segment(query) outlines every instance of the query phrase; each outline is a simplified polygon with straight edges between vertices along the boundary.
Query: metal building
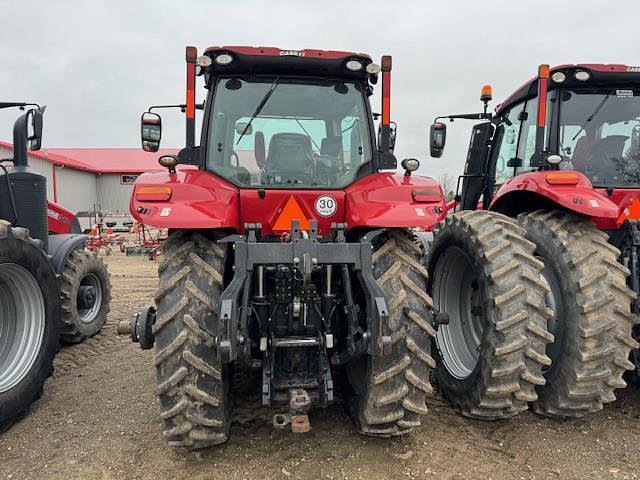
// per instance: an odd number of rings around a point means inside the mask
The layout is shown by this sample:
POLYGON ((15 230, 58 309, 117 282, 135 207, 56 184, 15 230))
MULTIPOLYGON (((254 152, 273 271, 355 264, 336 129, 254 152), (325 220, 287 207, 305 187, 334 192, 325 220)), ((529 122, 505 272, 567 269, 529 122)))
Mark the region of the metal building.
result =
MULTIPOLYGON (((50 148, 35 152, 29 152, 29 162, 31 167, 47 178, 47 189, 48 199, 80 215, 81 220, 98 214, 120 216, 129 218, 129 200, 132 186, 138 175, 144 172, 161 169, 157 162, 159 155, 170 153, 177 153, 173 150, 164 150, 154 153, 148 153, 136 148, 50 148)), ((12 158, 12 144, 0 141, 0 159, 12 158)))

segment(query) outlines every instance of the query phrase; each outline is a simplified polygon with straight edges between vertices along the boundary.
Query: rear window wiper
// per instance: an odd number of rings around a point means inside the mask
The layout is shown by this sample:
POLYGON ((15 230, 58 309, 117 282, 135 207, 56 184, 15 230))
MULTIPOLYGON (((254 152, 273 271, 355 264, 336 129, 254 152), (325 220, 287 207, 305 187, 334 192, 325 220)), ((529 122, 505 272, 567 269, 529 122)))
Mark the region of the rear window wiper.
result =
POLYGON ((269 89, 265 94, 262 99, 259 103, 255 111, 251 117, 249 122, 245 126, 236 143, 237 146, 241 140, 248 130, 256 116, 259 115, 265 105, 275 90, 277 86, 279 81, 279 77, 276 77, 269 89))
POLYGON ((589 115, 578 131, 572 139, 573 142, 584 129, 588 123, 592 121, 595 116, 597 115, 608 99, 614 91, 610 91, 602 100, 598 105, 591 115, 589 115))

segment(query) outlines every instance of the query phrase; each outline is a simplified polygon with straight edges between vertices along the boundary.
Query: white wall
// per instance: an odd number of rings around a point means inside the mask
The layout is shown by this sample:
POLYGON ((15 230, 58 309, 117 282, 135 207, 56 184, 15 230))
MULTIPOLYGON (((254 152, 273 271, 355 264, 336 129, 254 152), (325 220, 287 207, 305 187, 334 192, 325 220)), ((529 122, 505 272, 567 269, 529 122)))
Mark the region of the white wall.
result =
POLYGON ((75 213, 82 211, 93 211, 94 205, 97 201, 97 176, 93 173, 76 170, 69 168, 63 168, 57 167, 57 199, 59 204, 75 213))
MULTIPOLYGON (((53 198, 53 173, 52 168, 54 167, 50 163, 41 159, 28 155, 29 166, 42 175, 46 177, 47 185, 47 196, 51 201, 53 198)), ((0 146, 0 159, 13 158, 13 150, 0 146)))
POLYGON ((121 174, 103 174, 98 176, 97 180, 98 192, 98 199, 102 210, 108 213, 119 214, 129 214, 129 204, 132 187, 132 184, 124 185, 121 184, 121 174))
MULTIPOLYGON (((95 205, 105 213, 120 214, 129 214, 129 202, 132 188, 132 184, 122 185, 120 174, 108 174, 98 175, 93 173, 60 166, 55 167, 52 163, 29 155, 29 166, 47 178, 47 197, 50 201, 54 202, 54 178, 53 169, 56 168, 57 202, 75 213, 86 211, 93 211, 95 205)), ((0 146, 0 159, 12 158, 13 150, 0 146)))

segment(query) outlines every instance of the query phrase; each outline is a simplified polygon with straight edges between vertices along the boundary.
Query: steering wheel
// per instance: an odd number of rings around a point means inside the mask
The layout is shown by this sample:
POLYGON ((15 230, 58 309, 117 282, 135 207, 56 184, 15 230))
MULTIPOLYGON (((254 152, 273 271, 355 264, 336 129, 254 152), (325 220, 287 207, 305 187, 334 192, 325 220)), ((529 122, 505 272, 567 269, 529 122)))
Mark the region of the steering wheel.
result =
POLYGON ((330 155, 320 154, 314 152, 313 160, 315 173, 328 175, 341 173, 342 166, 339 159, 335 157, 330 155))

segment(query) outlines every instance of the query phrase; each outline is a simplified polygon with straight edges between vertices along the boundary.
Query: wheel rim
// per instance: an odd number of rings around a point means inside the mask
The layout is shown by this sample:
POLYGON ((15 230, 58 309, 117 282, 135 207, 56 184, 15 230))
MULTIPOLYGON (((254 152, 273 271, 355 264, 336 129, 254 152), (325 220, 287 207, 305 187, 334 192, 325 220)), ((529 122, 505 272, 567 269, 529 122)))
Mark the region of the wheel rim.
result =
POLYGON ((31 370, 39 354, 44 334, 46 317, 44 299, 37 281, 29 271, 20 265, 10 263, 0 264, 0 393, 6 392, 16 386, 31 370))
MULTIPOLYGON (((548 284, 551 290, 545 296, 545 303, 553 312, 547 323, 547 329, 554 337, 554 341, 546 345, 546 353, 552 360, 556 360, 562 347, 564 332, 564 325, 562 321, 564 318, 564 308, 561 299, 563 298, 559 280, 550 264, 542 258, 538 257, 544 264, 541 276, 548 284)), ((551 366, 544 366, 544 372, 548 371, 554 366, 554 361, 551 366)))
POLYGON ((102 301, 102 286, 98 277, 94 273, 89 273, 83 277, 78 288, 77 301, 77 307, 80 320, 84 323, 88 324, 94 321, 100 312, 102 301))
POLYGON ((477 365, 480 354, 483 332, 483 314, 482 297, 477 277, 470 259, 459 247, 449 247, 438 261, 434 271, 433 298, 435 306, 438 310, 449 314, 449 324, 440 326, 437 332, 436 341, 443 363, 448 372, 454 377, 461 380, 469 377, 477 365))

